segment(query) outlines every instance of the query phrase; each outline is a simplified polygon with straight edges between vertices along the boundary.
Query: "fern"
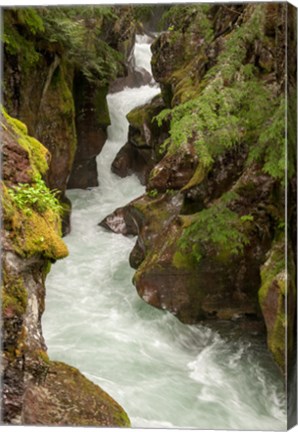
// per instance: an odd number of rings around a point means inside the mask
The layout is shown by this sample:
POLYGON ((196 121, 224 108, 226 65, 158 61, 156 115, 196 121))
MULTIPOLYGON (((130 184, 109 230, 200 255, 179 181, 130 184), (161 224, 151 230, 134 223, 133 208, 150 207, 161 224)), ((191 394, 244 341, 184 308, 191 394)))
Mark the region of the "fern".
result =
POLYGON ((104 42, 101 32, 106 23, 117 18, 112 7, 82 6, 69 8, 65 7, 18 8, 5 9, 4 14, 4 32, 3 37, 6 52, 20 56, 25 70, 37 63, 40 57, 39 48, 41 41, 46 41, 48 45, 54 44, 57 51, 68 59, 69 63, 80 69, 89 80, 96 81, 100 84, 105 84, 116 77, 123 67, 121 54, 104 42))
POLYGON ((244 224, 253 221, 253 217, 249 215, 240 216, 228 208, 229 203, 237 198, 237 194, 230 192, 223 195, 220 200, 216 202, 207 209, 201 211, 193 216, 193 221, 188 227, 184 229, 183 234, 178 244, 183 251, 188 251, 191 246, 191 253, 198 261, 203 257, 207 246, 211 244, 215 247, 218 253, 223 253, 229 255, 238 255, 242 253, 245 245, 249 244, 249 239, 244 231, 244 224))
MULTIPOLYGON (((231 33, 227 38, 224 49, 218 58, 217 64, 210 69, 205 76, 206 85, 197 96, 173 108, 162 111, 156 118, 159 125, 164 121, 170 119, 170 142, 167 146, 169 152, 173 153, 190 143, 195 148, 201 164, 206 170, 210 169, 216 157, 230 149, 244 142, 250 146, 250 163, 256 160, 263 162, 263 170, 275 178, 281 178, 284 174, 285 159, 284 126, 284 105, 271 89, 259 76, 259 72, 253 64, 243 64, 251 45, 263 37, 264 10, 262 5, 257 5, 247 22, 231 33)), ((289 175, 293 174, 293 169, 289 168, 289 175)))

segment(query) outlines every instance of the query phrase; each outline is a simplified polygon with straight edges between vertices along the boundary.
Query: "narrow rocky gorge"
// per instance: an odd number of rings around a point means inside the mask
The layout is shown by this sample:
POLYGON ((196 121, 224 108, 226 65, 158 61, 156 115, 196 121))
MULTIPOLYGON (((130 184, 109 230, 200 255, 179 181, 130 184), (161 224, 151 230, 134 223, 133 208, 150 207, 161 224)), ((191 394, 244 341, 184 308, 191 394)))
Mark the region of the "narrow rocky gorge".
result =
MULTIPOLYGON (((3 215, 2 238, 2 372, 3 376, 2 423, 9 424, 139 427, 211 427, 209 410, 205 417, 203 393, 189 387, 202 423, 185 409, 185 421, 164 419, 150 412, 150 399, 144 399, 144 411, 129 399, 133 397, 120 371, 139 361, 156 356, 136 334, 123 334, 109 325, 105 334, 106 320, 116 322, 122 312, 125 332, 137 318, 146 339, 148 323, 155 338, 151 343, 171 348, 172 335, 158 333, 162 323, 176 332, 178 375, 186 386, 184 365, 195 384, 205 385, 203 355, 210 350, 210 364, 225 377, 232 394, 239 383, 230 379, 234 371, 214 364, 213 350, 236 359, 226 362, 233 366, 246 352, 248 365, 254 364, 246 348, 251 343, 268 361, 268 368, 279 381, 268 398, 275 407, 269 407, 261 401, 265 414, 248 413, 247 421, 254 427, 281 427, 284 410, 279 383, 291 379, 295 354, 296 292, 296 229, 295 134, 289 135, 287 151, 287 179, 285 175, 284 129, 295 130, 296 59, 285 54, 296 46, 296 12, 289 4, 265 4, 148 6, 7 8, 4 12, 4 106, 1 117, 2 137, 2 199, 3 215), (103 349, 103 359, 95 349, 94 358, 105 371, 104 362, 119 360, 119 391, 92 366, 75 360, 80 349, 65 339, 65 352, 49 358, 47 344, 55 344, 46 310, 45 326, 42 322, 47 295, 55 306, 62 295, 59 285, 71 286, 79 278, 79 287, 73 296, 83 331, 88 312, 101 330, 99 335, 90 327, 90 353, 97 337, 104 339, 113 333, 136 357, 124 357, 122 366, 118 351, 110 358, 107 349, 113 350, 110 340, 103 349), (105 290, 134 312, 133 320, 107 297, 98 297, 97 311, 81 311, 95 286, 99 296, 105 290), (152 76, 141 50, 139 65, 135 47, 138 43, 144 51, 151 45, 152 76), (227 354, 217 333, 227 335, 231 347, 239 342, 239 351, 227 354), (141 306, 130 291, 131 272, 128 266, 128 248, 135 289, 145 305, 141 306), (110 245, 111 262, 99 253, 110 245), (127 264, 120 276, 116 265, 122 268, 121 247, 127 264), (288 124, 284 124, 285 100, 289 101, 288 124), (86 261, 77 257, 79 243, 85 251, 86 261), (67 280, 59 281, 64 267, 67 280), (112 194, 119 205, 112 208, 112 194), (79 300, 80 291, 87 294, 79 300), (118 253, 120 262, 113 262, 118 253), (49 336, 45 338, 44 325, 49 336)), ((216 427, 240 427, 232 413, 226 410, 216 427)), ((271 382, 270 374, 253 365, 257 382, 271 382)), ((149 364, 146 388, 157 389, 149 364)), ((169 386, 177 386, 169 375, 169 386)), ((140 388, 139 401, 146 392, 140 388)), ((67 322, 61 334, 69 331, 67 322)), ((209 389, 213 397, 212 378, 209 389)), ((163 402, 169 398, 166 389, 163 402)))

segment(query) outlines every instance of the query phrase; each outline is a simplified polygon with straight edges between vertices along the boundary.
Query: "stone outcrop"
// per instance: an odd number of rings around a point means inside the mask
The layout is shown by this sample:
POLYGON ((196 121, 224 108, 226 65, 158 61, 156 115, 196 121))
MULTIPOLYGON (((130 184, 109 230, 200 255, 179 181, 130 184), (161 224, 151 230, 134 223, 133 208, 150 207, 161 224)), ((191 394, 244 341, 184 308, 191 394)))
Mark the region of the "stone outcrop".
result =
POLYGON ((113 162, 111 168, 113 172, 121 177, 125 177, 134 173, 138 176, 142 184, 146 184, 151 170, 162 157, 161 145, 167 137, 167 125, 163 125, 159 127, 157 123, 154 119, 165 107, 164 103, 160 96, 156 96, 149 104, 136 108, 129 113, 127 117, 130 124, 129 126, 128 141, 125 146, 121 148, 113 162))
POLYGON ((74 90, 75 120, 77 135, 77 147, 70 177, 67 183, 68 189, 77 188, 85 189, 89 187, 93 187, 98 185, 98 175, 96 163, 96 158, 102 149, 107 137, 106 130, 110 122, 109 113, 106 98, 108 87, 101 87, 94 83, 89 82, 81 73, 76 73, 74 80, 74 90))
POLYGON ((28 134, 26 125, 4 113, 1 120, 2 138, 3 175, 2 194, 3 222, 1 233, 2 255, 2 418, 3 424, 24 425, 40 425, 129 426, 129 419, 121 407, 97 386, 89 381, 77 370, 67 365, 51 361, 48 357, 46 345, 42 333, 41 318, 44 311, 45 293, 45 279, 52 263, 68 255, 67 248, 61 238, 61 223, 58 202, 42 182, 41 175, 46 173, 50 159, 50 153, 42 144, 28 134))
MULTIPOLYGON (((51 189, 58 189, 61 193, 61 201, 66 201, 65 192, 67 180, 70 174, 76 149, 75 111, 72 93, 72 80, 73 70, 56 53, 47 53, 39 59, 39 63, 31 70, 21 73, 22 67, 13 56, 6 55, 4 74, 5 83, 4 88, 4 104, 11 115, 23 121, 27 126, 30 134, 42 141, 52 154, 47 175, 47 183, 51 189)), ((66 226, 66 232, 70 229, 66 226)))

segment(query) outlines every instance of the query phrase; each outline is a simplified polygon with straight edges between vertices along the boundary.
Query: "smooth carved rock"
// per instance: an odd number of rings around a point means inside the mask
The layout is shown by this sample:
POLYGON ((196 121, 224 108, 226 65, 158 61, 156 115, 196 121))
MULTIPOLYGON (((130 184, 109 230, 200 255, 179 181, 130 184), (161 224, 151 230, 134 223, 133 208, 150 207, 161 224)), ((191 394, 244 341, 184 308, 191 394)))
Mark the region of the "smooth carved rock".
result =
POLYGON ((102 88, 90 82, 80 73, 75 76, 74 83, 74 98, 76 110, 75 120, 77 133, 77 146, 73 165, 70 177, 67 184, 68 189, 76 188, 80 188, 84 189, 98 185, 98 176, 96 158, 100 152, 107 138, 106 130, 110 122, 106 96, 108 90, 107 86, 102 88))
POLYGON ((48 368, 46 376, 42 384, 38 385, 30 385, 27 389, 24 398, 24 403, 22 415, 24 425, 72 426, 130 427, 130 422, 126 413, 111 397, 97 386, 82 375, 78 370, 63 363, 57 362, 50 362, 48 368))

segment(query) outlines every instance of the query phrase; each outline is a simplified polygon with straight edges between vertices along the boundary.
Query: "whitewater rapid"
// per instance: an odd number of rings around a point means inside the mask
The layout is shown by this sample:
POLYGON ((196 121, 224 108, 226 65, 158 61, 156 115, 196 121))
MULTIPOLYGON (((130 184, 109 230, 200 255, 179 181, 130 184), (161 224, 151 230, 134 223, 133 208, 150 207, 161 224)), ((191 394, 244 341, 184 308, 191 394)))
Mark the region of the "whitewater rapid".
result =
MULTIPOLYGON (((110 167, 115 155, 127 140, 128 124, 125 116, 133 108, 148 102, 159 92, 159 87, 146 85, 137 89, 127 89, 107 96, 112 125, 108 129, 108 139, 98 158, 99 187, 88 190, 69 190, 66 195, 72 200, 71 234, 64 238, 70 252, 69 257, 53 265, 46 282, 46 307, 42 322, 44 335, 51 359, 63 361, 76 367, 91 380, 108 392, 127 412, 134 427, 162 428, 235 429, 280 430, 286 427, 286 417, 284 393, 282 378, 262 342, 257 339, 244 337, 230 338, 203 326, 188 326, 181 323, 171 314, 153 308, 140 299, 131 281, 134 271, 129 267, 128 258, 136 240, 109 232, 98 226, 98 222, 117 208, 144 193, 144 188, 135 176, 122 179, 112 173, 110 167)), ((138 38, 135 50, 136 65, 150 69, 150 49, 146 39, 138 38)))

